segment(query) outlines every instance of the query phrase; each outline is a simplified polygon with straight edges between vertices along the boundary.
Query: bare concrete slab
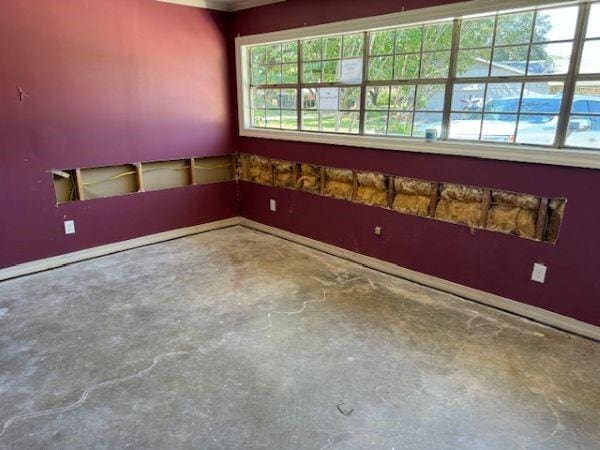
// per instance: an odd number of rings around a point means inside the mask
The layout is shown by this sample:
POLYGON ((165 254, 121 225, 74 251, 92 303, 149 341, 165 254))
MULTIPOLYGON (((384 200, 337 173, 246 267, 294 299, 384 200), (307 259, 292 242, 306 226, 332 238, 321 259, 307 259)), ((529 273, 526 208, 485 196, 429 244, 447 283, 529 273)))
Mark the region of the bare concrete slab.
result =
POLYGON ((450 448, 545 449, 598 448, 600 441, 600 345, 339 259, 264 234, 236 227, 120 253, 0 284, 0 448, 273 448, 388 448, 435 449, 450 448))

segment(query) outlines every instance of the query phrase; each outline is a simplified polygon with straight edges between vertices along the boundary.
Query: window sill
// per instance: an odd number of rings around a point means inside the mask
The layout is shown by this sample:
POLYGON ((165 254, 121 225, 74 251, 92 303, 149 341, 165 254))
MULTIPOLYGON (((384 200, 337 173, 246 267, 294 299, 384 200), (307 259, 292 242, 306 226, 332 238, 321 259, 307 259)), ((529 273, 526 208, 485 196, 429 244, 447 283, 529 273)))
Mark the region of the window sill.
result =
POLYGON ((487 159, 577 167, 600 169, 600 151, 565 149, 559 149, 535 146, 514 144, 476 143, 457 141, 448 141, 426 142, 422 140, 410 138, 399 138, 378 136, 348 135, 327 133, 245 128, 240 130, 239 136, 257 138, 283 140, 378 149, 399 151, 473 157, 487 159))

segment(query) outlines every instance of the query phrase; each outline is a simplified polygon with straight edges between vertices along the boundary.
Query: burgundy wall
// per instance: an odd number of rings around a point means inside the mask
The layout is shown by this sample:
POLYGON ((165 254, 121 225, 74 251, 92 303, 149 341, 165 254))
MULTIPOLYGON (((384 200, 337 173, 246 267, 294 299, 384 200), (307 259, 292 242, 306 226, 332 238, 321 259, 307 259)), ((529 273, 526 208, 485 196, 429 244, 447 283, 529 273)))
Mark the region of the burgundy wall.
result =
MULTIPOLYGON (((600 171, 592 170, 455 157, 260 139, 238 138, 237 151, 345 168, 371 170, 396 175, 477 185, 547 196, 568 197, 565 220, 556 246, 493 232, 477 231, 474 235, 465 227, 298 192, 241 183, 241 213, 244 217, 391 262, 408 268, 553 311, 600 326, 600 235, 598 231, 600 195, 600 171), (549 268, 546 284, 529 281, 533 262, 544 262, 549 268), (268 212, 268 198, 278 199, 278 213, 268 212), (374 236, 374 226, 383 226, 383 237, 374 236)), ((251 34, 396 11, 401 9, 399 2, 392 0, 351 1, 327 0, 289 0, 285 2, 235 13, 234 34, 251 34)), ((435 4, 412 1, 403 2, 406 9, 435 4)))
POLYGON ((50 169, 85 167, 228 153, 232 151, 233 121, 228 59, 230 55, 230 14, 163 3, 151 0, 0 0, 0 241, 0 268, 28 261, 148 234, 236 216, 236 183, 190 187, 56 206, 50 169), (64 218, 76 219, 77 235, 64 236, 63 223, 64 218), (27 93, 23 102, 19 101, 17 85, 27 93))

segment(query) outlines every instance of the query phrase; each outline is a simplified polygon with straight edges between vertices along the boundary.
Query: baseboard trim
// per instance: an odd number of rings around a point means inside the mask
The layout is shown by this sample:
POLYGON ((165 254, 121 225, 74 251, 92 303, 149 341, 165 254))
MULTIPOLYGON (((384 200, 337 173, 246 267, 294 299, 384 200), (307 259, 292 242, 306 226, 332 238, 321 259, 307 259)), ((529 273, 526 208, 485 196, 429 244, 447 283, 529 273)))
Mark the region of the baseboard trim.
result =
POLYGON ((241 218, 240 225, 285 239, 368 267, 375 270, 396 276, 442 291, 524 317, 543 324, 565 331, 598 341, 600 341, 600 327, 595 326, 572 318, 513 300, 436 277, 418 272, 381 260, 354 252, 293 233, 243 218, 241 218))
POLYGON ((139 247, 175 239, 186 236, 238 225, 240 224, 240 217, 231 218, 207 223, 190 227, 182 228, 154 234, 119 242, 108 244, 61 255, 34 261, 13 266, 0 270, 0 281, 6 280, 30 274, 55 268, 69 264, 139 247))

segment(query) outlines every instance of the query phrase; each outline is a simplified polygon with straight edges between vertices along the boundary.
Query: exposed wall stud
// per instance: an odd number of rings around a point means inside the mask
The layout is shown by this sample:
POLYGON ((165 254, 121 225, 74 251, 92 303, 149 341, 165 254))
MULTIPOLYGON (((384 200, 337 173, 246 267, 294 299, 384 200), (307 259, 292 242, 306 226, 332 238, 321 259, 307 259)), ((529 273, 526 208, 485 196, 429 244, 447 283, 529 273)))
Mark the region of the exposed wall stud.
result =
POLYGON ((537 240, 542 240, 544 235, 547 224, 549 198, 544 197, 540 199, 540 203, 536 225, 535 238, 537 240))
POLYGON ((85 200, 85 197, 83 183, 82 178, 81 169, 77 168, 79 169, 75 169, 75 184, 76 188, 77 196, 79 200, 85 200))
POLYGON ((439 192, 440 184, 438 183, 432 183, 432 188, 430 196, 430 200, 429 209, 428 213, 429 217, 434 217, 437 206, 437 205, 439 198, 439 192))
POLYGON ((196 185, 196 181, 195 162, 195 158, 191 157, 193 158, 190 158, 190 184, 192 185, 196 185))
POLYGON ((136 176, 138 192, 144 192, 144 180, 142 164, 138 162, 134 164, 134 165, 136 169, 136 176))
POLYGON ((479 224, 481 228, 485 228, 487 224, 488 213, 491 203, 491 189, 485 189, 483 193, 483 198, 481 207, 481 211, 480 222, 479 224))

